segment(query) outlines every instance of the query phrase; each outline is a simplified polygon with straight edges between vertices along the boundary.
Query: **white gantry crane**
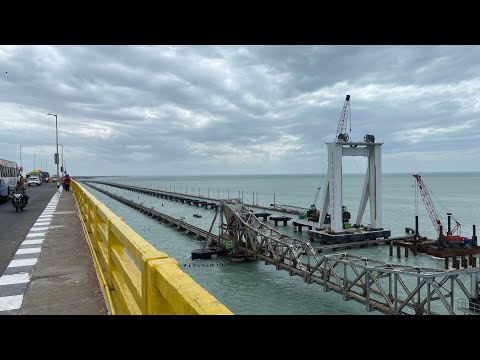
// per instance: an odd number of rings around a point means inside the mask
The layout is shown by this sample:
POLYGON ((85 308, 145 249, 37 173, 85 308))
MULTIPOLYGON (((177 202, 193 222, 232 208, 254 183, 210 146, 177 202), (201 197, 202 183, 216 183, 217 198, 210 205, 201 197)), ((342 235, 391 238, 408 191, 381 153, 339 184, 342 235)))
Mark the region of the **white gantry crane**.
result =
POLYGON ((357 227, 361 224, 367 201, 370 200, 370 227, 372 230, 382 228, 382 209, 381 186, 381 146, 383 143, 375 142, 375 136, 368 134, 364 136, 364 141, 356 142, 350 141, 350 136, 347 132, 347 122, 350 123, 350 133, 351 131, 350 108, 350 95, 347 95, 342 111, 337 129, 335 141, 327 143, 328 153, 328 158, 327 173, 324 184, 320 210, 318 228, 323 229, 326 215, 330 207, 331 231, 338 233, 343 232, 343 212, 345 208, 343 205, 343 189, 342 158, 345 156, 363 156, 368 158, 368 167, 366 173, 358 212, 355 224, 357 227))

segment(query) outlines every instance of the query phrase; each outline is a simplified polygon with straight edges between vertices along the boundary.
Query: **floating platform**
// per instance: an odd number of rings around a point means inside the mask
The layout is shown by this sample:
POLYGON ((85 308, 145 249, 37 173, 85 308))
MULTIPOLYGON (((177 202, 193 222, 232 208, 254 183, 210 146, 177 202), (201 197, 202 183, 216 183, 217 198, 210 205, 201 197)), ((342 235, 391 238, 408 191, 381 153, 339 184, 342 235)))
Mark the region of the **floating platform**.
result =
POLYGON ((261 220, 265 222, 270 215, 272 215, 271 213, 263 212, 255 212, 253 213, 257 218, 261 218, 263 219, 261 220))
MULTIPOLYGON (((431 249, 430 247, 426 249, 426 253, 427 255, 431 255, 437 257, 443 258, 459 256, 466 256, 480 254, 480 247, 463 248, 459 248, 455 249, 446 248, 443 250, 439 250, 432 247, 431 249)), ((419 248, 419 253, 424 251, 421 251, 419 248)))
POLYGON ((350 242, 335 244, 327 245, 313 246, 313 249, 318 253, 322 253, 329 250, 334 251, 344 249, 348 250, 352 248, 365 247, 383 245, 392 241, 390 238, 370 240, 366 240, 355 242, 350 242))
POLYGON ((270 218, 269 219, 274 221, 275 226, 278 226, 278 221, 283 222, 283 226, 286 226, 288 221, 289 221, 293 218, 285 216, 284 216, 270 216, 270 218))
POLYGON ((216 248, 210 248, 193 250, 191 254, 192 260, 201 259, 211 259, 212 255, 224 256, 228 256, 229 251, 219 247, 214 247, 216 248))
POLYGON ((318 239, 320 243, 330 245, 336 244, 340 244, 352 242, 357 242, 371 240, 375 240, 379 238, 388 239, 391 235, 391 231, 382 229, 374 229, 354 228, 350 228, 341 233, 331 233, 325 230, 308 230, 308 234, 310 241, 315 242, 316 239, 318 239))
MULTIPOLYGON (((446 258, 460 256, 460 257, 480 254, 480 247, 476 246, 460 248, 459 247, 453 248, 445 247, 443 251, 438 249, 437 240, 432 239, 428 239, 424 237, 420 237, 417 243, 417 252, 422 253, 436 257, 441 258, 446 258)), ((393 241, 393 245, 402 247, 407 248, 414 253, 414 237, 405 237, 405 239, 397 240, 393 241)))
POLYGON ((309 230, 311 230, 313 229, 313 225, 306 224, 295 221, 291 224, 295 227, 293 228, 297 228, 297 231, 301 233, 303 227, 308 227, 309 230))
POLYGON ((240 253, 238 254, 230 254, 229 257, 229 261, 235 263, 250 262, 254 262, 258 260, 254 257, 256 256, 248 256, 244 253, 240 253))

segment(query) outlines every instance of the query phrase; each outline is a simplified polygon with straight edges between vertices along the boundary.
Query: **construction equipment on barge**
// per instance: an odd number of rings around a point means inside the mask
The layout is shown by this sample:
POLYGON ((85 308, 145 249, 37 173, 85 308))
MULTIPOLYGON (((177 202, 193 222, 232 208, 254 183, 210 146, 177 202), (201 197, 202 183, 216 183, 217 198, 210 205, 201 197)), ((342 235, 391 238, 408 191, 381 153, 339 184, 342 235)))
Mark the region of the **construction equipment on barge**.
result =
POLYGON ((445 269, 449 269, 449 259, 452 258, 452 268, 465 267, 467 263, 473 263, 476 267, 476 258, 472 255, 480 254, 480 249, 477 245, 476 226, 473 224, 473 236, 469 239, 461 235, 461 223, 454 218, 452 213, 446 209, 448 222, 447 227, 443 226, 433 201, 432 198, 433 192, 428 188, 419 174, 414 174, 416 191, 415 190, 417 213, 415 217, 415 230, 406 227, 406 231, 411 232, 411 236, 407 236, 403 239, 393 241, 390 246, 390 256, 394 256, 392 246, 397 245, 397 258, 400 253, 399 247, 405 247, 405 256, 408 256, 408 250, 412 251, 415 256, 419 252, 445 259, 445 269), (424 205, 437 234, 435 239, 429 239, 419 236, 418 223, 418 193, 421 195, 424 205), (452 219, 456 223, 452 228, 452 219), (460 256, 460 260, 456 259, 460 256))
POLYGON ((428 214, 433 224, 438 235, 438 244, 439 250, 443 250, 445 247, 450 248, 459 247, 457 248, 462 248, 466 247, 464 243, 465 237, 460 235, 461 225, 454 217, 455 225, 452 229, 451 224, 451 220, 453 216, 451 212, 447 212, 448 222, 448 227, 446 231, 444 226, 442 224, 440 218, 430 195, 431 191, 427 187, 419 174, 414 174, 413 176, 416 180, 416 184, 425 206, 428 214))

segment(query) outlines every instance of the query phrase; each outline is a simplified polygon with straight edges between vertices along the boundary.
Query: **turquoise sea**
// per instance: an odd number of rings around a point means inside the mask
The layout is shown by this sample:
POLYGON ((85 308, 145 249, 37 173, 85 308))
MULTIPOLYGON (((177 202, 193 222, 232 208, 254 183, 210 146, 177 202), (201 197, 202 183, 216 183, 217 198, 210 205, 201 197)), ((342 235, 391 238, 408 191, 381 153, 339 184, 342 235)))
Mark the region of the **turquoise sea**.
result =
MULTIPOLYGON (((192 250, 200 248, 202 243, 152 219, 88 187, 95 196, 155 247, 175 258, 188 274, 236 314, 379 314, 375 312, 366 313, 364 306, 354 301, 344 302, 341 296, 332 292, 324 293, 322 286, 305 284, 300 277, 290 277, 286 271, 277 271, 274 266, 267 266, 262 262, 226 265, 224 259, 208 261, 216 266, 187 267, 193 263, 189 257, 192 250)), ((245 202, 251 203, 254 196, 256 203, 268 205, 272 203, 285 204, 308 208, 312 204, 318 187, 322 185, 323 176, 312 174, 305 175, 292 174, 288 175, 248 175, 118 177, 96 178, 107 181, 191 194, 222 198, 243 196, 245 202)), ((442 222, 446 227, 448 210, 462 225, 462 235, 471 237, 472 224, 480 224, 480 214, 480 173, 423 173, 422 178, 434 195, 433 199, 442 222)), ((392 236, 404 235, 405 227, 414 227, 417 203, 421 235, 435 238, 435 231, 421 198, 416 203, 413 174, 384 174, 382 181, 383 211, 383 228, 392 230, 392 236)), ((214 211, 156 198, 101 185, 110 191, 136 201, 153 206, 158 210, 172 216, 185 217, 185 221, 208 230, 211 224, 214 211), (193 213, 202 214, 201 218, 192 217, 193 213)), ((399 259, 388 257, 388 246, 347 250, 350 253, 385 261, 405 264, 442 268, 443 260, 424 255, 399 259)), ((344 203, 352 214, 352 222, 357 214, 364 176, 356 173, 344 176, 344 203)), ((278 230, 308 241, 307 236, 293 231, 291 226, 279 226, 278 230)), ((362 223, 369 223, 367 210, 362 223)))

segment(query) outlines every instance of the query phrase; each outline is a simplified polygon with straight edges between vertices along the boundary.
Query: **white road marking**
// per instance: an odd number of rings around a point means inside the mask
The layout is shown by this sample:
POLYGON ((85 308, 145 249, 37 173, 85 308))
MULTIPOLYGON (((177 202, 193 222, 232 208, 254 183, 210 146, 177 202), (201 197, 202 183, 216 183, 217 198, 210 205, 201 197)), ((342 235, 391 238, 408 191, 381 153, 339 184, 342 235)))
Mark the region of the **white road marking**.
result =
POLYGON ((44 227, 36 226, 35 225, 31 228, 30 232, 43 231, 48 230, 48 227, 44 227))
POLYGON ((30 280, 29 273, 18 273, 20 274, 3 275, 0 279, 0 285, 6 285, 24 283, 28 283, 30 280))
POLYGON ((42 244, 42 243, 45 239, 43 238, 41 239, 32 240, 28 240, 22 241, 24 242, 20 245, 27 245, 42 244))
POLYGON ((26 238, 27 236, 27 238, 38 237, 45 237, 45 232, 40 232, 38 233, 31 233, 27 234, 26 238))
POLYGON ((21 295, 20 295, 0 297, 0 311, 6 311, 11 310, 20 309, 23 301, 23 294, 21 295))
POLYGON ((36 247, 38 248, 34 248, 18 249, 16 253, 17 254, 21 254, 40 253, 41 251, 41 247, 36 247))
POLYGON ((37 262, 37 258, 32 258, 28 259, 24 259, 12 260, 8 266, 8 268, 16 267, 25 266, 35 265, 37 262))

